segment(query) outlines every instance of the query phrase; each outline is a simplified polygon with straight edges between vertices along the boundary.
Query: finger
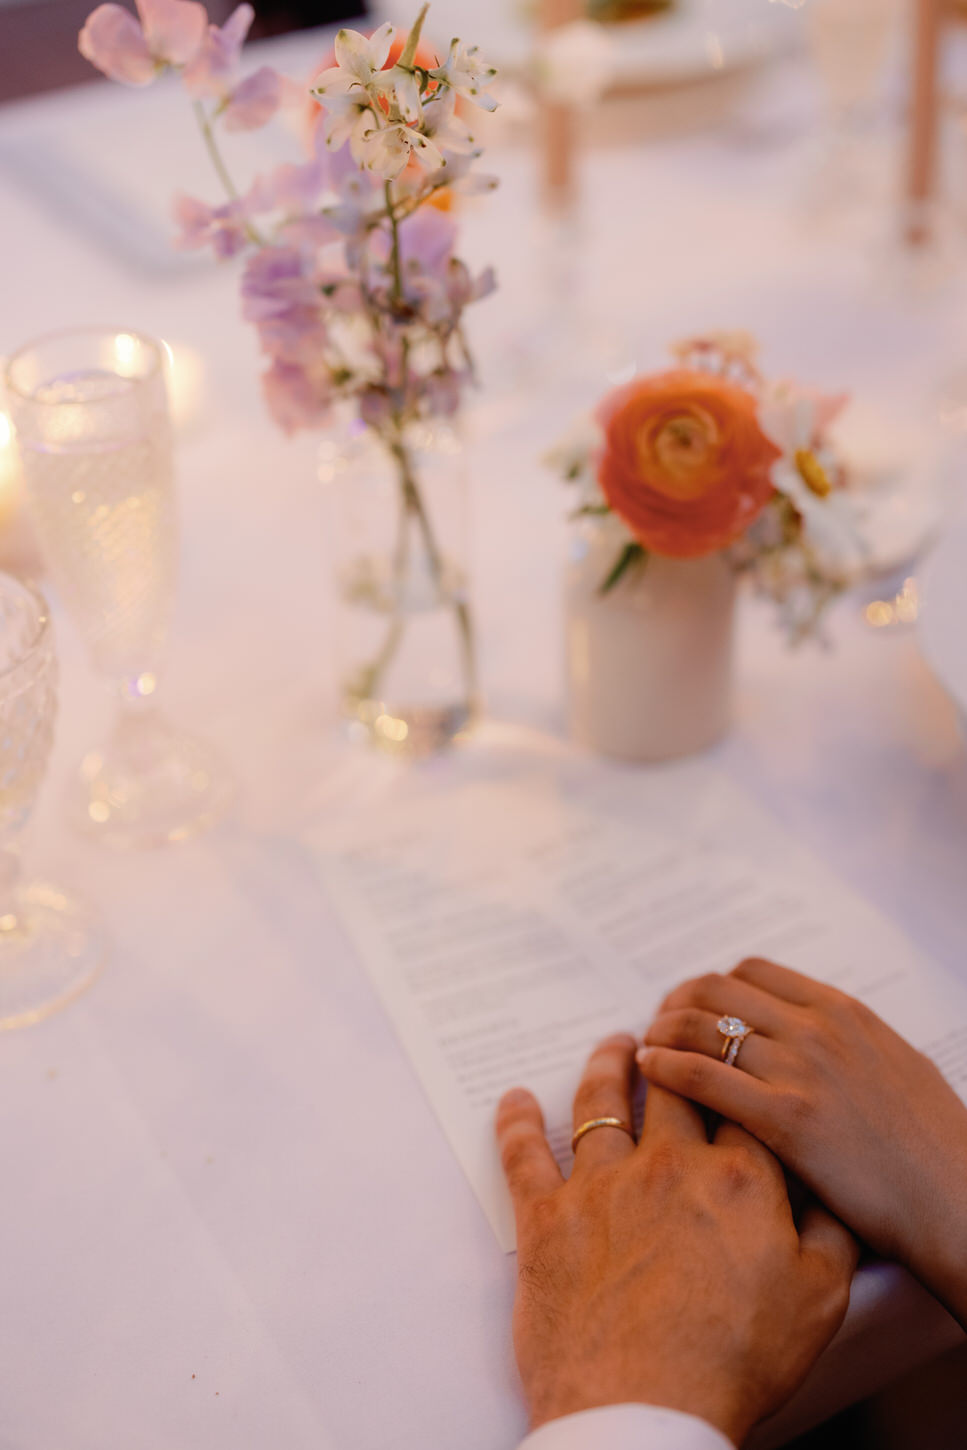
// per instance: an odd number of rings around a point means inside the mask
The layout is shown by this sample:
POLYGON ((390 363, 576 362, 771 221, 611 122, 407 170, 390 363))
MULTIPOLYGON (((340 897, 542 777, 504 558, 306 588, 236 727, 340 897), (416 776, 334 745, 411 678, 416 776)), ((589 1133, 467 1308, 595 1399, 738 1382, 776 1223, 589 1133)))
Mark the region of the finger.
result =
POLYGON ((543 1116, 539 1105, 532 1094, 518 1087, 505 1094, 498 1105, 496 1121, 496 1132, 502 1167, 507 1181, 514 1207, 519 1235, 524 1229, 531 1204, 562 1186, 563 1179, 545 1136, 543 1116))
POLYGON ((789 1036, 794 1023, 794 1010, 789 1004, 763 989, 732 974, 707 974, 681 984, 666 997, 661 1007, 661 1012, 695 1008, 712 1014, 717 1018, 722 1015, 739 1016, 759 1033, 769 1037, 789 1036))
POLYGON ((805 975, 766 959, 752 957, 744 960, 733 969, 731 976, 770 994, 775 997, 797 1006, 812 1006, 820 1004, 830 996, 834 989, 805 975))
POLYGON ((817 1257, 837 1279, 849 1282, 854 1274, 861 1250, 858 1241, 842 1222, 815 1200, 811 1200, 800 1216, 800 1237, 801 1249, 804 1255, 817 1257))
POLYGON ((740 1125, 768 1145, 775 1137, 779 1119, 781 1098, 777 1089, 735 1067, 700 1054, 661 1047, 646 1047, 638 1055, 639 1068, 649 1085, 657 1084, 740 1125))
POLYGON ((783 1198, 787 1197, 785 1174, 782 1165, 776 1157, 761 1141, 738 1124, 724 1119, 717 1127, 713 1141, 715 1146, 738 1151, 755 1163, 764 1178, 772 1182, 781 1193, 783 1198))
MULTIPOLYGON (((644 1037, 644 1046, 660 1046, 701 1053, 714 1058, 721 1058, 725 1039, 717 1027, 718 1019, 715 1015, 697 1008, 682 1008, 662 1013, 651 1023, 644 1037)), ((779 1044, 756 1031, 745 1039, 740 1048, 742 1069, 755 1077, 776 1082, 782 1076, 788 1054, 779 1044)))
POLYGON ((707 1142, 707 1131, 705 1121, 696 1106, 682 1097, 655 1084, 650 1084, 646 1092, 643 1124, 640 1144, 652 1144, 658 1138, 707 1142))
MULTIPOLYGON (((626 1034, 606 1039, 591 1054, 575 1096, 572 1127, 575 1134, 583 1124, 599 1118, 614 1117, 630 1125, 632 1121, 632 1096, 635 1077, 635 1040, 626 1034)), ((575 1149, 575 1164, 583 1168, 616 1161, 629 1155, 634 1149, 634 1140, 627 1132, 615 1127, 599 1127, 583 1135, 575 1149)))

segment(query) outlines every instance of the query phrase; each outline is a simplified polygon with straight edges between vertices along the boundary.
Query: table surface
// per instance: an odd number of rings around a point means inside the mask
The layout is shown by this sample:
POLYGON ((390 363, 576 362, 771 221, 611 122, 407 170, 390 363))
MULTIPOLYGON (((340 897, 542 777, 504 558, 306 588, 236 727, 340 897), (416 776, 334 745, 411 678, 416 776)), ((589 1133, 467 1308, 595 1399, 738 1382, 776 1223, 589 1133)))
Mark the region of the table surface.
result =
MULTIPOLYGON (((204 413, 180 449, 184 565, 165 688, 169 710, 219 743, 244 787, 236 819, 208 837, 161 854, 107 857, 62 829, 59 796, 70 769, 108 722, 110 702, 61 618, 62 712, 54 760, 28 845, 33 868, 86 894, 111 926, 112 964, 84 1001, 39 1027, 5 1036, 0 1053, 0 1140, 3 1144, 0 1442, 7 1450, 204 1447, 512 1447, 523 1425, 506 1328, 514 1279, 316 882, 298 833, 371 768, 334 738, 323 493, 314 476, 314 439, 277 437, 259 408, 255 341, 238 319, 234 270, 168 256, 160 216, 176 185, 212 196, 179 95, 166 86, 142 95, 100 84, 0 111, 0 206, 4 281, 0 352, 50 328, 112 318, 200 351, 207 367, 204 413)), ((503 190, 466 210, 467 252, 498 264, 503 290, 474 320, 486 387, 470 417, 477 606, 490 715, 518 730, 562 731, 560 572, 565 542, 561 486, 540 467, 541 449, 629 363, 658 363, 667 339, 719 324, 758 332, 769 370, 845 386, 911 438, 934 436, 938 385, 963 362, 964 275, 925 297, 898 281, 873 239, 818 232, 803 200, 814 95, 801 62, 788 61, 737 92, 717 92, 715 124, 634 125, 625 114, 585 155, 577 249, 556 240, 534 212, 535 162, 527 147, 496 134, 491 160, 503 190), (574 282, 568 307, 547 291, 548 260, 574 282)), ((913 632, 872 634, 849 598, 832 615, 832 649, 787 653, 765 610, 742 606, 737 727, 714 761, 950 970, 967 971, 967 759, 951 705, 920 659, 913 632)), ((323 39, 310 35, 275 47, 290 72, 304 71, 323 39)), ((461 778, 460 752, 431 768, 461 778)))

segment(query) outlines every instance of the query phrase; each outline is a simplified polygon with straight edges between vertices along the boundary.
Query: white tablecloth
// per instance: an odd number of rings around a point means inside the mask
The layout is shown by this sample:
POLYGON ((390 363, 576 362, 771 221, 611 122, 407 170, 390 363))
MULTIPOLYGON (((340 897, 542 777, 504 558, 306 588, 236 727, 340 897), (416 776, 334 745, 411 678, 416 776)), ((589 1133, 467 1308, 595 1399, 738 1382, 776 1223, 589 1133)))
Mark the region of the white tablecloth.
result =
MULTIPOLYGON (((9 107, 0 117, 1 352, 48 328, 110 319, 199 349, 207 366, 206 414, 180 451, 185 558, 166 689, 170 710, 220 743, 244 785, 237 822, 167 854, 107 857, 62 830, 58 794, 69 770, 107 721, 110 704, 61 618, 62 715, 53 767, 29 845, 33 866, 87 894, 111 925, 114 959, 95 989, 68 1013, 0 1041, 2 1311, 0 1319, 0 1441, 7 1450, 212 1450, 255 1446, 492 1450, 513 1445, 524 1427, 507 1334, 513 1278, 325 901, 297 839, 301 824, 347 794, 345 750, 333 739, 323 497, 313 471, 314 440, 277 437, 259 409, 254 341, 238 320, 232 269, 167 262, 164 239, 149 218, 177 184, 213 196, 177 94, 97 87, 9 107), (122 187, 136 211, 120 222, 108 195, 122 187)), ((868 248, 813 236, 800 205, 803 157, 795 132, 810 90, 792 65, 712 130, 595 148, 584 167, 583 260, 585 346, 574 355, 575 319, 540 314, 533 161, 519 144, 494 148, 504 191, 467 212, 467 250, 498 265, 505 289, 476 319, 485 390, 473 421, 474 546, 486 687, 493 717, 525 728, 561 729, 559 574, 565 539, 562 489, 537 460, 576 407, 589 404, 621 361, 658 362, 667 339, 717 324, 760 333, 769 370, 845 386, 910 429, 933 428, 936 384, 965 357, 963 280, 927 300, 889 291, 868 248), (521 323, 531 336, 573 340, 556 386, 530 387, 521 323)), ((967 971, 967 759, 951 706, 920 660, 912 633, 872 635, 849 599, 834 613, 834 650, 786 653, 767 616, 750 603, 742 619, 737 729, 715 756, 722 767, 952 971, 967 971)), ((950 1340, 951 1327, 901 1276, 887 1270, 861 1280, 852 1346, 827 1390, 810 1395, 814 1415, 950 1340)), ((303 67, 317 43, 310 37, 280 48, 303 67)), ((460 754, 430 768, 459 776, 460 754)))

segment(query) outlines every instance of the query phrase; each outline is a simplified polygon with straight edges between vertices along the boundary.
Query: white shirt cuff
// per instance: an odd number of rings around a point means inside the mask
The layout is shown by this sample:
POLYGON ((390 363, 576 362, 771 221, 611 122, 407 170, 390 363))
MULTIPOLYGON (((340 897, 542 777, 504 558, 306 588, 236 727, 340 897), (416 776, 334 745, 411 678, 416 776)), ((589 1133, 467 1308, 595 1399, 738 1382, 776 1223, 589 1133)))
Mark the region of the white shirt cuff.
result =
POLYGON ((584 1411, 549 1422, 527 1436, 519 1450, 736 1450, 732 1442, 706 1422, 693 1416, 672 1409, 642 1404, 623 1404, 584 1411))

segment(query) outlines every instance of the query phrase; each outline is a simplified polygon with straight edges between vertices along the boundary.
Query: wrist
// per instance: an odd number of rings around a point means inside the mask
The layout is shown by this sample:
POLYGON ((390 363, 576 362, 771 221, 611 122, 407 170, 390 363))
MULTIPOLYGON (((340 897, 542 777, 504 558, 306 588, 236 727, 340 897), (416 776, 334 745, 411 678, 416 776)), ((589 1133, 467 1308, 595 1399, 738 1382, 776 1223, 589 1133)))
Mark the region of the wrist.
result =
POLYGON ((951 1174, 953 1192, 942 1185, 930 1196, 930 1213, 911 1217, 910 1222, 922 1225, 922 1233, 907 1259, 908 1266, 914 1274, 967 1329, 967 1201, 962 1187, 967 1178, 967 1167, 962 1171, 951 1174))
POLYGON ((701 1420, 722 1434, 734 1445, 739 1446, 752 1427, 733 1401, 735 1397, 723 1390, 719 1393, 712 1383, 682 1382, 677 1375, 643 1382, 639 1378, 633 1385, 599 1382, 584 1384, 563 1376, 561 1382, 532 1392, 530 1396, 530 1430, 534 1431, 553 1421, 584 1412, 621 1405, 634 1404, 675 1411, 701 1420))

